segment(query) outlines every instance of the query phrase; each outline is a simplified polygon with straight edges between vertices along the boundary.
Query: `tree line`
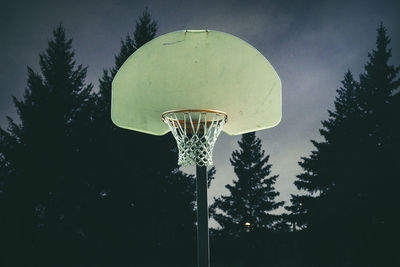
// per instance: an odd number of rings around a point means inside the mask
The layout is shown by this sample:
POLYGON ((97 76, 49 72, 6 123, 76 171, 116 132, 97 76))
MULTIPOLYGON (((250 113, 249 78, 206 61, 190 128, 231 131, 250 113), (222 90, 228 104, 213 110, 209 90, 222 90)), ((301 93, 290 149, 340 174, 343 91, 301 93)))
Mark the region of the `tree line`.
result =
MULTIPOLYGON (((61 24, 56 27, 45 51, 39 55, 39 72, 28 67, 27 85, 22 99, 13 98, 19 121, 8 118, 7 129, 0 128, 0 263, 4 266, 95 266, 123 265, 130 266, 196 266, 196 232, 195 177, 180 170, 177 164, 177 152, 175 140, 170 133, 161 137, 148 135, 115 127, 110 118, 111 83, 118 70, 129 56, 157 34, 158 25, 146 8, 136 22, 133 33, 123 38, 113 67, 104 70, 97 91, 86 80, 87 68, 76 63, 72 42, 61 24)), ((298 162, 304 171, 296 177, 295 184, 300 193, 292 196, 290 204, 278 200, 279 193, 274 186, 279 175, 271 175, 272 166, 259 138, 253 133, 243 134, 230 159, 236 176, 232 185, 226 185, 229 195, 218 197, 210 207, 210 214, 221 227, 211 230, 211 258, 213 266, 394 266, 398 262, 393 244, 399 237, 396 216, 396 195, 400 174, 397 154, 400 149, 400 133, 399 118, 400 100, 398 75, 400 68, 388 63, 391 57, 390 40, 382 23, 378 28, 376 47, 369 55, 364 70, 356 81, 350 70, 346 72, 328 119, 323 121, 320 133, 325 141, 311 141, 316 149, 298 162), (278 215, 275 210, 284 206, 287 212, 278 215)), ((214 166, 208 173, 210 186, 217 170, 214 166)))

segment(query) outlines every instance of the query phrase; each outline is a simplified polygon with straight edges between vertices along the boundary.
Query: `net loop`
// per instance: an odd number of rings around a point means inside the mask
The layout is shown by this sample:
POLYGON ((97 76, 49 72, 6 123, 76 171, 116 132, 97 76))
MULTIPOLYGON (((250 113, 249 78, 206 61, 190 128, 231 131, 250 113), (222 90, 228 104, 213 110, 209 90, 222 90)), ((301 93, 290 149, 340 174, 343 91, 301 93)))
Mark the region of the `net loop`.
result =
POLYGON ((189 165, 206 166, 213 164, 212 157, 213 148, 223 126, 227 121, 227 114, 221 111, 202 109, 204 110, 176 110, 164 112, 162 115, 162 119, 169 127, 177 142, 178 149, 179 153, 178 158, 178 164, 185 166, 189 165))

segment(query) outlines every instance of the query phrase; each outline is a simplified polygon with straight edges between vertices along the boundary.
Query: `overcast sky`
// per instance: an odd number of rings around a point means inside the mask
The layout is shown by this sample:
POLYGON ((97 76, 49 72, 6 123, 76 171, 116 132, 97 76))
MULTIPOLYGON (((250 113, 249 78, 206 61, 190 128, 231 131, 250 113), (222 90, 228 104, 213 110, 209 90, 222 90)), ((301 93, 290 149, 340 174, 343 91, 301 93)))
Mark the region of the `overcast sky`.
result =
MULTIPOLYGON (((302 171, 297 164, 301 156, 307 156, 313 148, 309 139, 319 140, 320 121, 328 117, 327 109, 332 108, 334 97, 346 70, 350 69, 357 78, 366 62, 368 52, 375 47, 376 29, 381 21, 385 24, 392 39, 393 54, 392 63, 400 64, 400 1, 339 1, 216 1, 138 1, 121 0, 117 1, 40 1, 1 1, 0 12, 1 59, 0 64, 0 126, 6 127, 6 115, 16 118, 15 110, 10 95, 21 97, 26 85, 28 65, 38 71, 38 54, 44 51, 53 29, 60 21, 65 26, 68 36, 74 38, 73 46, 76 52, 77 62, 89 66, 87 82, 97 85, 103 69, 114 65, 114 56, 119 50, 121 37, 133 32, 135 22, 146 6, 159 25, 158 36, 172 31, 187 29, 213 29, 233 34, 247 41, 260 51, 275 68, 282 81, 283 99, 283 117, 281 123, 275 128, 257 132, 273 166, 273 174, 279 174, 276 187, 282 200, 289 201, 291 193, 297 192, 293 184, 295 176, 302 171)), ((228 193, 224 186, 236 178, 228 160, 240 137, 233 137, 222 134, 217 142, 214 152, 214 160, 217 171, 216 178, 210 190, 210 198, 228 193)))

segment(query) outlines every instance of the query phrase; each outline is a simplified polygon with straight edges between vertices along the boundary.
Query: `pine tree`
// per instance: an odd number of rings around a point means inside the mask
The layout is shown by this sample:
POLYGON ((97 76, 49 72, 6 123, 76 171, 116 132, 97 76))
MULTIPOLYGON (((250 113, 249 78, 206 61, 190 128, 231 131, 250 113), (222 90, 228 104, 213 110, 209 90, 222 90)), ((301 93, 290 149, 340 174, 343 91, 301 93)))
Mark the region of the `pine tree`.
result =
POLYGON ((265 152, 262 148, 260 139, 256 137, 255 133, 249 133, 243 135, 239 143, 240 150, 235 150, 232 154, 230 161, 234 168, 234 171, 238 178, 233 185, 226 185, 226 188, 230 191, 230 195, 217 198, 212 206, 213 211, 212 216, 221 226, 224 231, 234 235, 249 229, 272 229, 277 217, 271 213, 283 205, 283 202, 278 202, 274 199, 280 194, 275 191, 274 184, 279 175, 270 176, 271 170, 271 164, 268 164, 269 156, 265 156, 265 152))
MULTIPOLYGON (((334 186, 338 186, 340 182, 339 178, 346 181, 347 177, 343 176, 343 170, 348 170, 349 164, 354 166, 356 157, 358 152, 353 149, 357 144, 359 138, 359 134, 357 130, 359 123, 360 112, 356 101, 357 95, 358 83, 355 81, 351 72, 347 71, 342 82, 342 86, 337 91, 338 95, 334 101, 335 111, 328 111, 330 118, 322 122, 324 128, 320 129, 320 133, 326 140, 322 142, 311 141, 317 150, 311 152, 310 157, 303 157, 299 163, 305 172, 297 176, 295 184, 298 189, 306 192, 306 194, 296 195, 292 195, 291 201, 292 205, 286 208, 291 214, 290 218, 297 227, 304 228, 312 220, 308 217, 319 214, 318 210, 312 211, 314 207, 316 198, 322 199, 334 186), (342 154, 345 148, 346 154, 342 154)), ((335 207, 339 204, 336 202, 335 207)))
MULTIPOLYGON (((97 95, 96 108, 95 116, 94 120, 96 132, 94 135, 95 141, 98 144, 97 151, 93 153, 97 160, 98 167, 97 191, 112 194, 112 198, 129 195, 133 196, 132 189, 134 187, 132 176, 141 176, 149 170, 144 169, 152 162, 156 162, 162 159, 160 156, 169 155, 163 159, 168 167, 167 174, 176 167, 172 163, 173 157, 170 152, 173 141, 161 142, 165 141, 165 137, 159 138, 153 137, 136 132, 126 130, 116 127, 111 120, 111 99, 112 81, 119 69, 129 56, 141 47, 140 46, 154 38, 157 30, 157 22, 153 20, 147 8, 142 14, 136 24, 133 35, 127 34, 124 40, 121 40, 121 45, 119 53, 115 57, 115 65, 108 70, 104 70, 102 78, 99 81, 99 91, 97 95), (156 149, 161 152, 166 151, 166 153, 157 153, 156 149), (151 158, 159 154, 159 158, 151 158), (118 177, 118 183, 113 177, 118 177), (122 190, 118 194, 116 190, 122 190)), ((159 171, 161 170, 153 167, 150 171, 155 170, 159 171)), ((125 196, 121 201, 128 201, 125 196)), ((145 192, 144 190, 137 188, 141 192, 145 192)), ((129 202, 133 202, 132 198, 129 202)))
POLYGON ((8 130, 0 130, 0 157, 2 172, 6 171, 4 184, 4 197, 6 209, 4 216, 7 225, 1 242, 7 242, 7 248, 15 252, 17 247, 26 255, 32 253, 40 258, 42 250, 55 255, 54 244, 73 250, 82 239, 82 224, 79 218, 79 206, 83 206, 82 198, 89 190, 87 183, 89 170, 80 162, 85 158, 90 142, 88 132, 92 118, 93 97, 91 93, 92 85, 85 85, 86 69, 80 65, 76 65, 72 48, 72 40, 67 38, 63 27, 59 25, 53 32, 53 37, 49 42, 45 53, 40 54, 40 74, 28 67, 28 83, 22 100, 13 98, 18 113, 19 123, 8 117, 8 130))
POLYGON ((126 59, 146 42, 150 41, 155 36, 157 29, 157 25, 146 8, 137 22, 135 29, 139 29, 140 33, 127 34, 121 42, 120 52, 115 56, 114 67, 103 71, 103 75, 99 82, 99 91, 97 95, 96 108, 94 123, 94 141, 97 145, 92 152, 96 162, 96 179, 93 184, 98 196, 97 200, 92 204, 94 208, 91 213, 91 217, 99 219, 90 222, 92 231, 91 236, 98 237, 97 244, 100 255, 108 255, 112 259, 122 252, 126 255, 133 253, 137 258, 151 248, 155 248, 157 242, 154 238, 155 229, 150 230, 149 227, 155 227, 156 219, 153 215, 159 198, 156 192, 165 176, 175 169, 175 165, 169 164, 174 157, 161 158, 161 156, 170 153, 170 148, 164 150, 166 145, 161 142, 160 138, 122 129, 114 125, 111 120, 111 100, 112 80, 126 59), (164 170, 153 166, 162 160, 168 165, 164 170))
POLYGON ((330 257, 331 261, 376 264, 381 264, 383 259, 390 260, 394 259, 394 250, 389 246, 382 245, 394 240, 394 233, 398 232, 393 215, 396 191, 400 174, 396 161, 399 144, 399 135, 398 126, 393 122, 399 119, 399 114, 396 110, 396 99, 398 95, 399 81, 397 77, 399 69, 387 63, 392 53, 388 46, 390 40, 387 36, 385 28, 381 25, 378 29, 377 46, 369 55, 369 61, 365 66, 365 72, 361 74, 359 83, 354 80, 350 72, 347 72, 335 100, 335 111, 329 111, 329 119, 322 122, 323 128, 319 131, 325 140, 321 142, 312 141, 316 148, 309 157, 304 157, 299 164, 305 172, 297 176, 295 183, 298 189, 304 190, 307 194, 292 196, 292 205, 289 209, 298 226, 307 226, 315 238, 313 242, 324 245, 325 250, 316 247, 312 257, 319 256, 322 262, 334 252, 337 257, 330 257), (393 258, 386 257, 392 253, 393 258))
POLYGON ((104 71, 103 76, 100 80, 100 88, 97 100, 97 114, 95 118, 97 150, 94 154, 97 160, 96 190, 102 194, 107 194, 95 205, 99 208, 94 212, 94 216, 103 218, 91 235, 101 237, 99 243, 103 251, 117 256, 121 251, 125 251, 127 255, 135 255, 136 261, 143 260, 147 264, 161 260, 160 264, 179 263, 178 259, 184 263, 195 258, 195 222, 196 218, 194 210, 195 190, 193 177, 178 170, 176 142, 171 134, 159 137, 119 128, 111 122, 111 82, 119 69, 129 56, 147 42, 153 39, 157 30, 157 25, 146 8, 137 22, 133 34, 129 34, 121 42, 120 52, 115 57, 115 64, 113 68, 104 71), (103 236, 103 230, 113 225, 118 225, 111 236, 103 236), (186 255, 186 257, 178 257, 177 253, 186 255))
POLYGON ((133 37, 129 34, 126 35, 125 40, 121 40, 121 45, 120 49, 119 54, 115 56, 115 66, 109 70, 103 70, 103 76, 99 82, 99 106, 102 110, 108 121, 110 116, 111 90, 111 84, 114 77, 122 65, 127 59, 127 58, 143 45, 154 38, 158 29, 157 22, 152 19, 152 17, 147 8, 145 10, 136 22, 135 29, 133 37))
MULTIPOLYGON (((368 56, 369 60, 365 66, 365 70, 360 76, 360 108, 362 112, 363 124, 363 129, 368 133, 365 141, 363 154, 366 155, 363 167, 364 184, 361 191, 364 207, 362 215, 364 223, 360 235, 370 232, 370 237, 365 245, 367 250, 381 256, 386 256, 392 261, 397 258, 397 253, 390 244, 377 247, 378 243, 388 244, 396 242, 400 236, 396 221, 397 217, 393 211, 398 209, 396 196, 400 185, 400 167, 398 163, 398 153, 400 149, 400 131, 399 123, 400 117, 399 106, 396 100, 399 96, 400 80, 399 74, 400 67, 389 64, 392 53, 389 47, 390 41, 385 27, 381 24, 377 31, 376 48, 368 56)), ((386 265, 394 265, 394 261, 386 265)))

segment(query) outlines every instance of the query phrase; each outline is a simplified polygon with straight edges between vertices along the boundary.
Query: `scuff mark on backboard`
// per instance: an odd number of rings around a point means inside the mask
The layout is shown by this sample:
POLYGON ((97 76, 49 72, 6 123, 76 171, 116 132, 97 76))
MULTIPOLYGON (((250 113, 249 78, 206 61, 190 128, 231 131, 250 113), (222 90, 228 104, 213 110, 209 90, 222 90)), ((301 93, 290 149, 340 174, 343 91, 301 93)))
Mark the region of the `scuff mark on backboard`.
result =
POLYGON ((183 42, 185 40, 181 40, 177 41, 168 43, 163 43, 163 45, 173 45, 177 43, 183 42))

